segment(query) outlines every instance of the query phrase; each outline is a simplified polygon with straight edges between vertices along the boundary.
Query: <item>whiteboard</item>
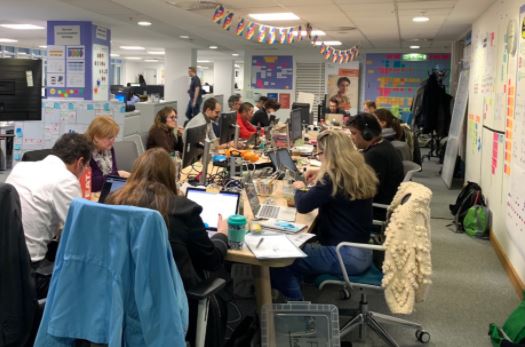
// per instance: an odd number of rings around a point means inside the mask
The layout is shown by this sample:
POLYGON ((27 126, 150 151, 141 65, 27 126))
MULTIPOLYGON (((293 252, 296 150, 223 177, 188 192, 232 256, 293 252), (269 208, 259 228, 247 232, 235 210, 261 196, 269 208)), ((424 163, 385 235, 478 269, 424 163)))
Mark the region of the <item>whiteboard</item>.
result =
POLYGON ((458 86, 456 92, 452 117, 447 140, 447 144, 441 176, 446 185, 450 189, 451 187, 456 160, 459 152, 459 143, 463 130, 468 98, 469 70, 463 70, 460 74, 458 86))

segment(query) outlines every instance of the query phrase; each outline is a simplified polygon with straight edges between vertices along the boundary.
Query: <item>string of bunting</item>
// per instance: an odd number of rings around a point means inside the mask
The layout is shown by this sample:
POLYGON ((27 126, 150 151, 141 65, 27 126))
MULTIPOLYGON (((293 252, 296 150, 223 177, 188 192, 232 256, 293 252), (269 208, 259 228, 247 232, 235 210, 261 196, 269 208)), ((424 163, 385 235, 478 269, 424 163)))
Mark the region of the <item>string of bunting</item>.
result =
MULTIPOLYGON (((229 31, 233 26, 236 35, 251 41, 254 37, 257 42, 273 45, 276 42, 282 45, 288 44, 292 44, 296 41, 303 41, 302 29, 301 25, 290 27, 276 27, 258 23, 241 17, 238 21, 235 27, 234 22, 235 13, 225 9, 223 5, 219 4, 215 9, 212 16, 212 21, 219 25, 224 30, 229 31)), ((356 59, 360 53, 357 45, 349 49, 336 49, 332 46, 321 43, 320 48, 320 53, 324 59, 333 63, 343 64, 356 59)), ((305 25, 306 36, 313 46, 317 46, 320 41, 317 35, 312 35, 312 27, 309 23, 305 25)))

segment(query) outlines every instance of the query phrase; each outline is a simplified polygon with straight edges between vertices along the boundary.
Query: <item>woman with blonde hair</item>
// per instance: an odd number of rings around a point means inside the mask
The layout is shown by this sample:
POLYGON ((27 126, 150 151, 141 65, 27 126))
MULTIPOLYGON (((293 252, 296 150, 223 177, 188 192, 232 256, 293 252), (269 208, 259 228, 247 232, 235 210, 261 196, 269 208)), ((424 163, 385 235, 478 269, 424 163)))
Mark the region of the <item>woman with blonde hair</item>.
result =
POLYGON ((94 149, 90 163, 92 174, 91 179, 93 192, 101 191, 105 178, 109 175, 125 177, 129 176, 128 171, 118 170, 113 146, 119 131, 119 126, 110 116, 97 116, 90 124, 85 134, 89 141, 94 145, 94 149))
MULTIPOLYGON (((227 226, 222 216, 218 215, 218 231, 210 238, 201 217, 202 207, 183 196, 178 195, 176 183, 175 164, 167 152, 160 148, 152 148, 143 153, 134 163, 132 172, 125 185, 108 196, 106 203, 116 205, 129 205, 148 208, 156 210, 163 216, 167 224, 169 240, 174 258, 186 290, 196 287, 206 279, 205 271, 213 272, 222 268, 227 250, 227 226)), ((190 301, 190 323, 188 333, 188 341, 194 341, 197 306, 197 301, 190 301)), ((209 322, 210 329, 212 324, 225 324, 226 320, 221 321, 218 316, 222 314, 215 305, 210 305, 209 322)), ((206 338, 206 346, 213 346, 214 338, 206 338)), ((218 329, 224 331, 225 326, 218 329)))
POLYGON ((150 128, 146 145, 147 149, 158 147, 165 149, 168 153, 172 153, 176 151, 182 153, 183 147, 182 134, 182 130, 177 127, 177 111, 172 107, 168 106, 161 109, 157 114, 155 118, 154 123, 150 128))
MULTIPOLYGON (((313 277, 323 274, 342 275, 335 251, 337 244, 343 241, 361 243, 368 243, 372 224, 372 200, 375 194, 378 181, 372 168, 365 163, 364 158, 355 148, 350 137, 340 130, 326 130, 317 137, 318 155, 321 165, 319 169, 307 171, 305 177, 307 182, 314 185, 306 191, 304 182, 294 181, 296 209, 300 213, 308 213, 318 207, 318 214, 313 232, 317 235, 318 243, 307 243, 303 250, 309 257, 298 259, 290 266, 283 268, 271 268, 272 285, 290 300, 303 300, 300 283, 303 277, 313 277)), ((372 263, 372 251, 346 247, 342 251, 346 269, 351 276, 365 272, 372 263)))

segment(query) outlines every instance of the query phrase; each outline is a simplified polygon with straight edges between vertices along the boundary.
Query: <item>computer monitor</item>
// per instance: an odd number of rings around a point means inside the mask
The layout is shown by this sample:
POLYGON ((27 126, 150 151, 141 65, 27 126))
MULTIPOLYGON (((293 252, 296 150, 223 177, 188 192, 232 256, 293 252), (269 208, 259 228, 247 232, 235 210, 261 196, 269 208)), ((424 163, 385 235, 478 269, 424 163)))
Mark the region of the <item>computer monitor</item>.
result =
POLYGON ((202 207, 202 211, 200 215, 206 229, 209 230, 216 231, 218 227, 218 217, 220 213, 223 219, 227 220, 232 215, 237 214, 240 198, 240 192, 230 192, 222 191, 217 193, 215 192, 208 192, 204 189, 188 187, 186 191, 186 197, 198 204, 202 207))
POLYGON ((293 142, 302 137, 302 109, 292 109, 291 114, 290 112, 289 132, 289 136, 290 146, 294 144, 291 142, 293 142))
POLYGON ((118 92, 116 93, 115 94, 115 99, 122 103, 126 103, 127 92, 118 92))
POLYGON ((211 86, 209 85, 202 85, 202 90, 208 94, 211 93, 211 86))
POLYGON ((203 153, 204 149, 204 143, 206 136, 207 125, 203 123, 203 125, 196 127, 186 129, 186 140, 184 144, 183 152, 183 156, 182 167, 184 168, 191 165, 199 160, 203 153))
MULTIPOLYGON (((42 95, 42 60, 22 59, 0 58, 0 121, 15 121, 38 120, 42 119, 41 105, 42 95)), ((56 75, 49 78, 57 80, 64 77, 56 75)))
POLYGON ((301 120, 303 125, 309 125, 313 123, 313 118, 310 112, 310 104, 306 103, 302 103, 294 102, 292 105, 292 110, 295 109, 301 109, 301 120))
POLYGON ((222 144, 227 143, 234 140, 237 116, 236 112, 230 112, 226 113, 222 113, 220 116, 219 121, 220 134, 219 143, 222 144))

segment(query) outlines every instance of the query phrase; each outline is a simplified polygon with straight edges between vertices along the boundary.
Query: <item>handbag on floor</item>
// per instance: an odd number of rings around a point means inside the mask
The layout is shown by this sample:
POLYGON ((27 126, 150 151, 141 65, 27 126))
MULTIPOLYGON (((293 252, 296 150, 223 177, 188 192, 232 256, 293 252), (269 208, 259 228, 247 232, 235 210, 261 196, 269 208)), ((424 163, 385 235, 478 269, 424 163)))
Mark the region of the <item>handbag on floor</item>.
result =
MULTIPOLYGON (((491 339, 493 347, 516 346, 520 346, 525 344, 525 299, 524 299, 513 312, 509 316, 501 328, 493 323, 489 324, 489 335, 491 339)), ((523 298, 525 298, 525 291, 523 294, 523 298)))

